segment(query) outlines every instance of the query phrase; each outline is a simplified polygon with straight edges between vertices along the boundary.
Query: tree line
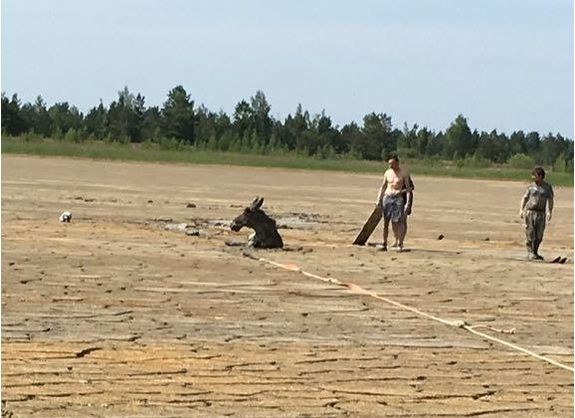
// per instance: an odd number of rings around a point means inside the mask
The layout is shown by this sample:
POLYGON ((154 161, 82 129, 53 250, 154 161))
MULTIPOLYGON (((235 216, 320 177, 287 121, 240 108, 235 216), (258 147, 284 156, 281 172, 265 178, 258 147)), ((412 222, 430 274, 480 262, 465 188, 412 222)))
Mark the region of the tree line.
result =
POLYGON ((118 98, 106 106, 101 102, 84 114, 67 102, 56 103, 49 107, 40 95, 34 103, 22 103, 16 93, 9 98, 3 91, 1 101, 2 133, 13 137, 32 135, 80 142, 88 140, 118 141, 124 143, 152 143, 169 148, 194 147, 198 149, 258 153, 294 152, 321 158, 337 158, 341 157, 374 160, 384 160, 393 151, 405 158, 453 160, 463 164, 477 165, 504 164, 525 168, 535 164, 541 164, 559 171, 573 171, 573 140, 559 134, 517 131, 510 134, 471 130, 464 115, 458 115, 446 130, 436 132, 425 127, 403 125, 402 129, 393 126, 390 115, 375 112, 365 115, 361 125, 351 121, 340 128, 324 113, 312 115, 300 105, 282 121, 270 115, 271 107, 262 91, 258 91, 248 100, 240 100, 231 116, 222 111, 214 112, 202 105, 196 106, 189 93, 180 85, 170 90, 162 106, 146 106, 144 96, 139 93, 135 95, 126 87, 118 93, 118 98))

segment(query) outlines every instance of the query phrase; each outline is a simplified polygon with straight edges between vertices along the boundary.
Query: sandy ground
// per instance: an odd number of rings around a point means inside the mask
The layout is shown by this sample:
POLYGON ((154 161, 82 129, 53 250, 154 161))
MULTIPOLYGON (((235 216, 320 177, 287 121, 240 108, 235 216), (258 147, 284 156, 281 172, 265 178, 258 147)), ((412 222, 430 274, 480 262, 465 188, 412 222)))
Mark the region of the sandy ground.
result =
MULTIPOLYGON (((508 347, 372 297, 376 294, 448 321, 466 321, 480 331, 573 367, 573 188, 556 188, 556 210, 541 248, 547 260, 559 255, 569 257, 566 265, 522 261, 524 234, 517 212, 525 183, 416 178, 416 198, 405 253, 379 252, 372 248, 349 245, 372 209, 380 182, 380 176, 254 168, 127 163, 2 155, 2 416, 25 417, 342 416, 457 417, 564 417, 573 415, 573 373, 508 347), (251 231, 230 232, 226 226, 256 195, 265 197, 264 209, 282 225, 280 232, 291 251, 257 251, 251 255, 294 265, 310 273, 361 287, 372 294, 360 294, 345 287, 244 257, 244 249, 224 245, 227 239, 244 240, 251 231), (59 223, 58 216, 66 209, 74 213, 71 224, 59 223), (199 236, 185 235, 184 229, 198 232, 199 236)), ((381 241, 381 225, 370 241, 381 241)))

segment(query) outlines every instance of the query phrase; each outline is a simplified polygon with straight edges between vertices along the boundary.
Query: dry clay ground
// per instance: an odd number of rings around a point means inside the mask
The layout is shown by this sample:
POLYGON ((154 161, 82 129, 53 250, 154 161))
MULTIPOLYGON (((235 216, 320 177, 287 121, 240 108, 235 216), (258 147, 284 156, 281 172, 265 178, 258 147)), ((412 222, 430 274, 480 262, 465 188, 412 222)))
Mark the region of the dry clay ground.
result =
MULTIPOLYGON (((416 178, 416 199, 407 242, 409 253, 379 252, 371 248, 349 245, 372 208, 381 176, 255 168, 128 163, 2 155, 2 415, 18 417, 355 416, 433 417, 437 416, 526 417, 572 416, 573 409, 573 373, 451 325, 447 325, 373 297, 374 293, 449 321, 464 320, 486 333, 570 366, 573 362, 573 188, 556 188, 556 209, 541 250, 544 257, 568 256, 566 265, 523 261, 523 230, 517 214, 525 183, 416 178), (297 265, 305 271, 359 286, 371 295, 242 256, 243 249, 223 245, 226 239, 245 239, 251 230, 233 234, 225 227, 257 194, 265 197, 264 209, 283 227, 280 231, 291 251, 258 251, 256 257, 297 265), (73 212, 73 223, 61 224, 57 218, 64 209, 73 212)), ((381 225, 371 241, 380 241, 381 225)))

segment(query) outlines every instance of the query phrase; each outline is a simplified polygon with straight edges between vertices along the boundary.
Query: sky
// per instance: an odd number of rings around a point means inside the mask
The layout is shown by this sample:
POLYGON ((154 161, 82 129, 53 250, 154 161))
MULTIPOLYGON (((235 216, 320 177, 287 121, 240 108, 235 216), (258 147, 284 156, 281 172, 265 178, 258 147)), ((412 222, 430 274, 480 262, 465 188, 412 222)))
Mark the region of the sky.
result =
POLYGON ((313 115, 324 111, 338 127, 354 121, 361 125, 364 116, 372 112, 388 114, 395 128, 416 125, 438 131, 447 129, 459 113, 466 117, 471 128, 479 131, 559 133, 573 139, 574 123, 574 71, 573 0, 304 0, 168 0, 1 0, 1 90, 10 96, 16 92, 23 102, 32 102, 40 94, 49 105, 66 101, 85 112, 102 102, 107 106, 124 86, 145 96, 147 106, 162 106, 170 89, 181 84, 196 103, 214 111, 222 110, 231 116, 238 101, 250 99, 259 90, 264 91, 274 117, 283 121, 300 104, 313 115))

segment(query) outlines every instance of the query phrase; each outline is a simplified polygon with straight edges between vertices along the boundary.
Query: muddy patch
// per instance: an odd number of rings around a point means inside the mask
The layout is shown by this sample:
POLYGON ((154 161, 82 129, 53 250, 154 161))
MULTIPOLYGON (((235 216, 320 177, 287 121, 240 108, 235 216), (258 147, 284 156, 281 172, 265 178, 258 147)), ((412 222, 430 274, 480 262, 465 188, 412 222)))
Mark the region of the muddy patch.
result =
POLYGON ((281 214, 277 214, 276 219, 277 229, 300 229, 307 230, 312 229, 319 224, 323 224, 328 223, 328 220, 323 216, 319 214, 315 213, 291 212, 281 214))

